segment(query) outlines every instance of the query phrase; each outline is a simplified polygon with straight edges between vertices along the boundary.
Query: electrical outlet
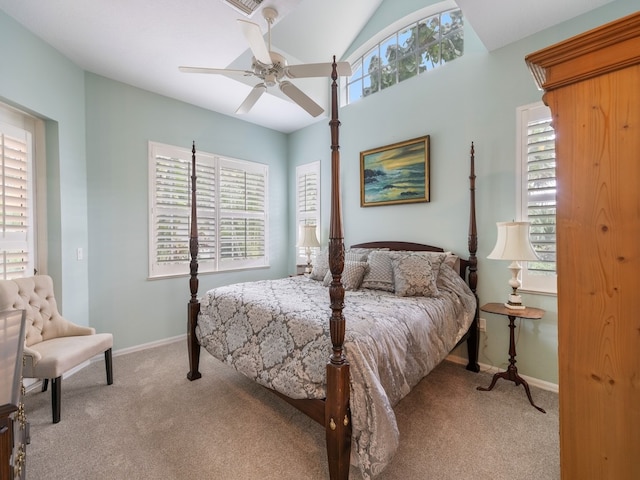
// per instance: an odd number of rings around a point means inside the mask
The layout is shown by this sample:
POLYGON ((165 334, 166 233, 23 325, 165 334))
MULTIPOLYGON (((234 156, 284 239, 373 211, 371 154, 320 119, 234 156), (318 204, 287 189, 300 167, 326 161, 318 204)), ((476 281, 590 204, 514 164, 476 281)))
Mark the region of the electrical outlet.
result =
POLYGON ((481 331, 485 332, 486 330, 486 319, 484 318, 479 318, 479 323, 478 327, 479 331, 481 331))

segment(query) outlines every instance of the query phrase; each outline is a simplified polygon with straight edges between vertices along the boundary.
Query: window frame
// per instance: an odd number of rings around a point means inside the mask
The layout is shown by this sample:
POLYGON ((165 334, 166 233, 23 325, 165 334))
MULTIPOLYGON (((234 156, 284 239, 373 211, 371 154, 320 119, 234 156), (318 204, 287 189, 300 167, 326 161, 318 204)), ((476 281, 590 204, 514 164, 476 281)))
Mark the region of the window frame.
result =
POLYGON ((320 160, 296 166, 295 184, 294 188, 296 197, 295 202, 296 208, 295 239, 296 265, 306 265, 307 259, 304 247, 297 247, 301 242, 302 224, 316 224, 316 234, 319 241, 321 240, 321 167, 320 160), (317 177, 316 184, 316 210, 303 211, 301 207, 299 186, 303 175, 314 175, 317 177))
MULTIPOLYGON (((438 40, 429 44, 437 43, 440 47, 440 57, 437 65, 425 67, 421 57, 426 47, 425 45, 416 45, 411 53, 395 59, 391 63, 385 63, 382 58, 381 45, 391 38, 395 38, 397 47, 401 33, 412 27, 416 28, 425 21, 437 16, 439 23, 443 16, 453 11, 459 11, 463 22, 461 33, 464 43, 464 16, 458 5, 452 0, 446 0, 436 4, 430 5, 408 15, 394 22, 381 30, 352 53, 346 60, 352 65, 353 75, 341 78, 341 106, 345 106, 363 99, 408 79, 429 71, 453 60, 443 60, 442 51, 442 42, 451 36, 451 32, 442 32, 440 24, 438 35, 438 40), (416 65, 416 74, 404 77, 400 74, 398 67, 399 62, 410 56, 415 57, 416 65), (378 68, 371 72, 365 71, 364 67, 375 50, 378 60, 378 68), (383 85, 384 69, 391 69, 395 74, 395 81, 383 85), (356 97, 353 93, 354 88, 359 89, 359 93, 356 97)), ((464 48, 458 58, 464 56, 464 48)))
MULTIPOLYGON (((213 192, 207 195, 197 195, 198 205, 198 234, 199 238, 198 271, 203 274, 269 267, 268 165, 199 151, 196 155, 198 189, 209 187, 213 192), (221 208, 220 191, 220 168, 233 168, 254 173, 258 172, 264 175, 264 187, 263 210, 260 214, 236 211, 242 217, 260 218, 263 222, 264 228, 263 232, 264 254, 256 258, 248 258, 241 256, 234 258, 221 258, 221 220, 225 215, 221 208), (206 225, 210 229, 207 234, 203 234, 206 225), (207 256, 201 255, 208 249, 207 256), (206 223, 201 220, 208 219, 206 223)), ((155 279, 188 275, 190 271, 190 261, 189 242, 191 211, 191 172, 192 150, 149 140, 148 145, 149 190, 148 279, 155 279), (187 199, 180 201, 184 204, 161 207, 157 205, 158 192, 156 170, 157 159, 159 155, 170 156, 186 166, 186 176, 177 175, 182 185, 187 184, 186 194, 182 188, 182 194, 187 199), (157 222, 163 213, 176 221, 177 228, 181 229, 184 240, 177 239, 176 243, 185 254, 180 254, 175 262, 162 263, 157 261, 157 222)))
MULTIPOLYGON (((241 170, 246 174, 264 177, 264 192, 262 212, 247 207, 247 202, 244 209, 225 210, 220 206, 221 198, 217 199, 216 211, 218 212, 216 223, 218 227, 216 237, 220 240, 216 242, 217 248, 218 271, 225 271, 264 267, 268 266, 268 166, 259 163, 219 156, 215 156, 217 161, 216 172, 217 191, 222 192, 220 187, 222 179, 221 169, 225 168, 231 170, 241 170), (219 232, 225 218, 230 218, 259 221, 263 223, 263 255, 255 258, 248 258, 244 256, 228 257, 222 254, 223 246, 220 238, 219 232)), ((245 254, 249 249, 245 243, 245 254)))
MULTIPOLYGON (((5 212, 3 207, 0 218, 0 279, 11 279, 30 276, 36 273, 39 263, 38 248, 40 244, 38 237, 38 223, 39 219, 36 183, 36 165, 39 161, 36 152, 36 143, 44 135, 40 120, 5 104, 0 104, 0 135, 2 139, 0 143, 0 168, 4 169, 5 162, 5 136, 12 138, 14 142, 19 142, 24 149, 24 180, 26 199, 24 203, 25 215, 27 220, 24 226, 24 232, 6 233, 5 228, 4 218, 5 212), (26 254, 26 258, 21 269, 8 272, 5 263, 8 254, 7 249, 15 253, 19 250, 26 254)), ((4 179, 4 170, 0 176, 0 195, 5 196, 4 179)))
MULTIPOLYGON (((517 134, 516 143, 517 150, 516 159, 516 215, 518 221, 529 221, 528 210, 528 139, 529 135, 528 130, 530 122, 545 120, 552 120, 551 110, 541 101, 516 108, 516 130, 517 134)), ((528 262, 522 262, 521 280, 522 284, 520 291, 556 295, 557 291, 557 269, 555 274, 545 275, 528 270, 528 262)))

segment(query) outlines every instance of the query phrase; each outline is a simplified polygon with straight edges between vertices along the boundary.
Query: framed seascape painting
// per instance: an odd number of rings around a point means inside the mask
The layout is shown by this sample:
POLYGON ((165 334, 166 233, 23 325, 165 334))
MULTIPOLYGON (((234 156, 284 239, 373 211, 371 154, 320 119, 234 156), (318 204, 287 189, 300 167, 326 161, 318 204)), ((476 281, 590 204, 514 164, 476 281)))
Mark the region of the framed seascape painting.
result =
POLYGON ((366 151, 360 152, 361 202, 361 207, 423 202, 429 202, 429 135, 366 151))

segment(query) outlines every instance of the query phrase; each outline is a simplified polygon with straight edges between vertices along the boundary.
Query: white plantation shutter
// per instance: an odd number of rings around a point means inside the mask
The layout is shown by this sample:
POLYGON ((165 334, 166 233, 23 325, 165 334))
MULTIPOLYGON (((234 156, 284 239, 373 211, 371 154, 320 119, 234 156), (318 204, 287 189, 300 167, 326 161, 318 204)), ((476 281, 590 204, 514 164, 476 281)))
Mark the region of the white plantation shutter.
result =
POLYGON ((34 271, 35 258, 34 251, 34 229, 33 198, 31 166, 32 138, 30 133, 17 127, 0 123, 0 186, 1 190, 0 235, 0 279, 10 279, 32 275, 34 271))
MULTIPOLYGON (((300 243, 302 230, 304 225, 316 225, 316 235, 320 241, 320 162, 312 162, 312 163, 301 165, 296 168, 296 245, 300 243)), ((306 264, 306 258, 305 247, 296 247, 296 262, 299 264, 306 264)))
MULTIPOLYGON (((222 158, 205 152, 196 152, 196 168, 198 232, 198 271, 203 273, 256 266, 267 265, 266 198, 267 169, 265 165, 222 158)), ((149 146, 150 168, 150 277, 188 274, 190 258, 189 245, 191 205, 191 150, 150 142, 149 146)))
POLYGON ((529 270, 555 273, 556 253, 556 213, 555 134, 551 124, 551 119, 530 122, 528 128, 527 186, 527 215, 530 222, 530 239, 535 251, 543 261, 537 262, 529 262, 528 266, 529 270))
POLYGON ((520 127, 522 139, 521 157, 521 218, 530 222, 530 241, 540 260, 526 263, 523 269, 522 279, 523 289, 555 293, 557 276, 556 269, 556 176, 555 133, 552 126, 551 114, 548 108, 540 103, 521 109, 522 118, 520 127))
POLYGON ((267 265, 266 243, 267 233, 266 198, 267 170, 265 165, 220 158, 219 163, 219 198, 220 212, 219 216, 220 226, 220 258, 219 269, 225 269, 267 265))
POLYGON ((197 202, 197 209, 198 239, 198 259, 200 271, 214 271, 216 264, 217 240, 216 227, 217 223, 216 216, 216 178, 214 161, 214 157, 209 155, 203 155, 203 162, 196 162, 197 188, 196 192, 197 202))
MULTIPOLYGON (((189 244, 191 205, 191 154, 189 150, 150 142, 151 171, 150 176, 153 181, 151 204, 151 241, 150 276, 158 276, 184 274, 189 272, 189 244)), ((196 167, 197 183, 199 243, 199 271, 203 272, 215 270, 215 179, 214 156, 198 153, 196 167)))

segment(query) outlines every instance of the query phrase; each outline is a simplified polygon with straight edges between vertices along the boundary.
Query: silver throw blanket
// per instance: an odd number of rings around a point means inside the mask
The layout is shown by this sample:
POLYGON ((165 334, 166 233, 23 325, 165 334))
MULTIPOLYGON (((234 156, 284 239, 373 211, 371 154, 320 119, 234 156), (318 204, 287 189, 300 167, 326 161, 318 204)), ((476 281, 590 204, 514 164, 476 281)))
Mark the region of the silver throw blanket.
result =
MULTIPOLYGON (((443 266, 438 277, 438 297, 400 297, 388 292, 365 289, 346 292, 344 314, 346 320, 345 353, 350 365, 353 461, 357 463, 366 479, 381 472, 394 455, 399 443, 399 435, 393 408, 417 383, 445 358, 471 324, 476 306, 475 298, 469 288, 451 268, 443 266)), ((262 385, 293 398, 324 398, 326 365, 331 351, 329 328, 330 309, 328 288, 320 282, 298 277, 238 284, 212 289, 201 300, 201 311, 196 332, 199 342, 211 354, 262 385)))

